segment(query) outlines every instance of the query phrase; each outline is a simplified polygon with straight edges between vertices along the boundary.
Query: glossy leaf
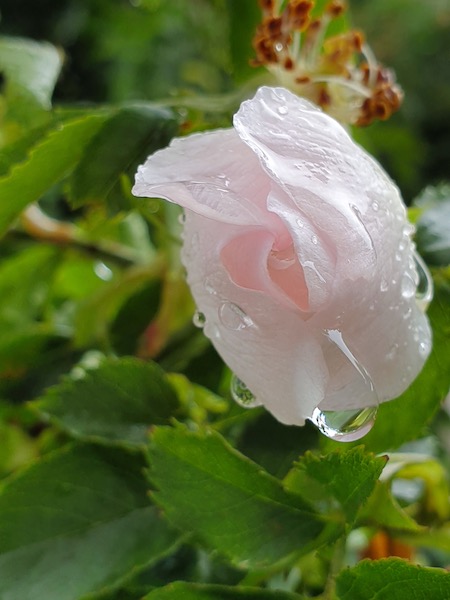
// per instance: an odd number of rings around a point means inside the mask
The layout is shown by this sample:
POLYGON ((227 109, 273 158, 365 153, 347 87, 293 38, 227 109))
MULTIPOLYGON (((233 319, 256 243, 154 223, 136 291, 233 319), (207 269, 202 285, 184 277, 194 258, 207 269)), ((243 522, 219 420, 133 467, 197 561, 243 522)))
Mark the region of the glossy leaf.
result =
POLYGON ((353 522, 359 510, 369 497, 386 463, 386 457, 378 457, 365 453, 361 446, 345 452, 336 451, 324 456, 320 456, 309 452, 300 460, 287 476, 285 481, 288 489, 301 493, 308 499, 324 502, 333 498, 338 502, 348 522, 353 522))
POLYGON ((15 165, 8 174, 0 179, 0 234, 5 232, 26 206, 40 199, 43 194, 53 185, 65 177, 74 167, 79 160, 88 142, 104 122, 105 114, 97 113, 81 119, 67 122, 58 129, 53 131, 31 150, 28 160, 15 165))
POLYGON ((178 406, 177 398, 164 373, 155 363, 149 363, 130 357, 119 359, 105 359, 97 369, 79 373, 82 378, 67 378, 59 385, 49 388, 45 396, 32 404, 40 414, 75 437, 101 440, 134 445, 141 445, 147 442, 149 428, 153 425, 166 423, 176 410, 178 406))
POLYGON ((176 120, 170 111, 143 105, 122 107, 113 115, 91 141, 82 159, 73 174, 71 182, 71 196, 72 204, 76 207, 93 202, 104 201, 123 173, 133 177, 138 165, 144 161, 147 156, 162 147, 166 146, 178 129, 176 120))
POLYGON ((142 470, 144 466, 139 456, 114 449, 97 448, 88 446, 74 446, 49 455, 9 481, 2 490, 0 497, 0 597, 10 600, 35 600, 40 597, 49 600, 77 600, 86 594, 119 584, 132 572, 137 572, 169 551, 177 541, 177 537, 160 518, 155 508, 149 505, 142 470))
POLYGON ((279 482, 229 446, 221 436, 212 432, 190 432, 182 426, 175 429, 158 427, 154 432, 150 454, 151 470, 151 480, 158 490, 154 494, 155 499, 163 508, 169 520, 183 530, 193 532, 210 547, 229 557, 240 566, 263 566, 320 545, 325 522, 300 496, 285 491, 279 482))
POLYGON ((343 571, 337 578, 337 595, 339 600, 425 600, 436 599, 443 600, 450 597, 450 575, 444 570, 416 566, 402 560, 393 558, 384 560, 372 561, 363 561, 354 567, 343 571))

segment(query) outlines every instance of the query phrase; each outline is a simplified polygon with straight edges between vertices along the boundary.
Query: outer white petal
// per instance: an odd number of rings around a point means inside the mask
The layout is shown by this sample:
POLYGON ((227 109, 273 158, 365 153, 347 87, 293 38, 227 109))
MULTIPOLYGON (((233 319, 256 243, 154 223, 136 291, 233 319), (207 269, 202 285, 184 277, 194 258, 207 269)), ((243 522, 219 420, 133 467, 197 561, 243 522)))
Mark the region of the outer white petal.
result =
POLYGON ((276 215, 269 215, 265 207, 265 201, 270 185, 270 180, 260 168, 259 162, 253 152, 243 144, 233 129, 213 131, 174 139, 168 147, 158 151, 149 157, 144 165, 139 167, 132 193, 137 196, 148 197, 161 197, 210 218, 229 223, 237 223, 241 225, 262 225, 276 229, 284 230, 276 215))
POLYGON ((318 339, 301 317, 299 311, 288 310, 276 299, 265 293, 242 288, 234 284, 229 277, 220 257, 220 246, 223 240, 232 239, 236 234, 236 226, 213 222, 187 210, 184 231, 184 241, 182 258, 187 270, 189 284, 198 308, 206 317, 204 331, 226 363, 239 378, 243 380, 259 401, 282 423, 301 425, 323 398, 328 378, 328 372, 318 339), (247 316, 241 326, 228 313, 231 304, 247 316))
POLYGON ((302 265, 312 262, 315 270, 305 273, 312 298, 318 299, 318 309, 308 324, 322 338, 322 345, 330 373, 330 381, 322 407, 338 409, 363 406, 373 403, 373 394, 352 393, 352 385, 346 385, 355 369, 342 352, 324 333, 329 330, 339 330, 348 347, 371 377, 380 401, 393 398, 404 391, 420 371, 431 347, 431 334, 427 320, 416 303, 410 284, 416 276, 405 208, 396 187, 376 162, 355 144, 339 124, 310 103, 281 88, 261 88, 253 99, 244 103, 235 118, 235 126, 242 139, 255 151, 273 182, 268 208, 275 211, 283 219, 291 233, 302 265), (320 295, 320 283, 324 289, 320 295))
POLYGON ((239 135, 231 131, 218 131, 177 140, 169 148, 152 155, 138 173, 134 193, 144 196, 161 196, 186 208, 183 257, 192 291, 200 311, 206 315, 205 332, 228 365, 268 409, 283 423, 302 424, 319 404, 324 409, 362 408, 397 396, 406 389, 422 367, 432 344, 428 321, 415 302, 413 248, 408 232, 405 209, 397 189, 376 162, 352 141, 340 125, 312 105, 282 89, 261 88, 254 99, 244 103, 234 121, 239 135), (293 247, 300 267, 291 266, 293 247), (236 314, 245 317, 242 326, 236 326, 236 314), (237 310, 227 319, 231 305, 237 310))

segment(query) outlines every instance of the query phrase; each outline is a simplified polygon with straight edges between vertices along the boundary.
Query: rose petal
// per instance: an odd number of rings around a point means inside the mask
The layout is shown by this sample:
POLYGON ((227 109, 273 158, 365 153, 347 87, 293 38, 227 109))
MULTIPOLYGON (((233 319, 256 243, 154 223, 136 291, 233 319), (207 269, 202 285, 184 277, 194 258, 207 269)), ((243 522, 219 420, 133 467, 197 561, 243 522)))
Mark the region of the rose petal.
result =
POLYGON ((286 235, 283 225, 275 215, 271 215, 259 207, 265 207, 265 200, 270 184, 270 180, 261 168, 256 157, 241 141, 234 130, 219 130, 173 140, 168 148, 163 149, 150 156, 146 163, 138 169, 135 184, 132 191, 134 195, 145 197, 160 197, 176 203, 201 215, 227 223, 237 223, 241 225, 263 225, 272 229, 279 236, 286 235))
POLYGON ((416 276, 410 230, 398 189, 370 156, 354 143, 342 127, 311 104, 282 89, 261 88, 253 99, 243 103, 235 119, 236 131, 220 131, 183 138, 150 158, 138 174, 135 192, 144 196, 161 195, 186 208, 183 259, 197 308, 206 315, 205 332, 230 368, 281 422, 300 424, 316 409, 341 410, 364 407, 393 398, 405 390, 423 366, 431 348, 431 332, 426 318, 414 297, 416 276))

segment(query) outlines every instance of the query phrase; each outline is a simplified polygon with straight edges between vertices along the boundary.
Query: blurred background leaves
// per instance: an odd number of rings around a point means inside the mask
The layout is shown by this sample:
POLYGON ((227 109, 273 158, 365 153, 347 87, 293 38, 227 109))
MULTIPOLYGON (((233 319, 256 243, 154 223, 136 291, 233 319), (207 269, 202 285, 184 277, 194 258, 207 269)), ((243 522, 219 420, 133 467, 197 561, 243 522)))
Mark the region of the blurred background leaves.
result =
MULTIPOLYGON (((171 597, 249 599, 333 597, 335 575, 344 561, 354 565, 363 555, 377 560, 395 554, 433 567, 450 565, 448 480, 450 416, 439 404, 448 390, 450 329, 449 298, 450 10, 447 0, 352 0, 351 25, 362 28, 379 61, 394 69, 405 92, 404 108, 389 121, 354 131, 355 138, 377 157, 398 184, 417 224, 417 247, 433 268, 437 294, 429 312, 435 332, 435 351, 423 373, 403 397, 382 407, 383 416, 358 450, 324 441, 310 424, 302 428, 283 426, 262 410, 246 411, 229 401, 230 374, 206 338, 191 324, 194 307, 179 259, 179 209, 155 199, 137 201, 130 192, 135 166, 176 135, 229 124, 233 111, 269 74, 250 66, 252 37, 261 12, 254 0, 41 0, 2 0, 0 28, 0 224, 5 234, 0 245, 0 592, 13 600, 80 600, 171 597), (391 470, 376 481, 385 459, 370 454, 399 448, 402 452, 390 455, 391 470), (297 548, 299 530, 307 547, 297 548), (361 473, 368 476, 356 490, 361 473), (277 563, 259 568, 268 559, 277 563), (173 428, 174 418, 185 424, 173 428)), ((376 560, 372 569, 365 562, 339 576, 337 594, 349 598, 354 580, 368 599, 386 579, 423 577, 424 594, 428 585, 443 586, 443 573, 406 568, 404 562, 376 560)))

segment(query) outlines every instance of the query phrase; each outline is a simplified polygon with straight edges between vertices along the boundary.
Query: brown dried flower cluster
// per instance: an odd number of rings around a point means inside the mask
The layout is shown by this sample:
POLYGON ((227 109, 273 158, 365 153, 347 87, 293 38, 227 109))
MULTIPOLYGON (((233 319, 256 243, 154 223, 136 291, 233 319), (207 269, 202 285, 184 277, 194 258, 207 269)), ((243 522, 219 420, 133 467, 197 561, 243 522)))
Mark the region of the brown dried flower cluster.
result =
POLYGON ((341 122, 350 124, 367 125, 376 119, 386 120, 399 108, 403 95, 392 72, 378 64, 365 42, 363 34, 358 31, 349 31, 339 35, 327 36, 328 25, 345 12, 347 6, 340 0, 333 0, 328 3, 320 16, 313 15, 314 0, 259 0, 263 13, 263 19, 257 30, 253 42, 256 53, 255 66, 264 65, 275 74, 282 85, 313 101, 341 122))

